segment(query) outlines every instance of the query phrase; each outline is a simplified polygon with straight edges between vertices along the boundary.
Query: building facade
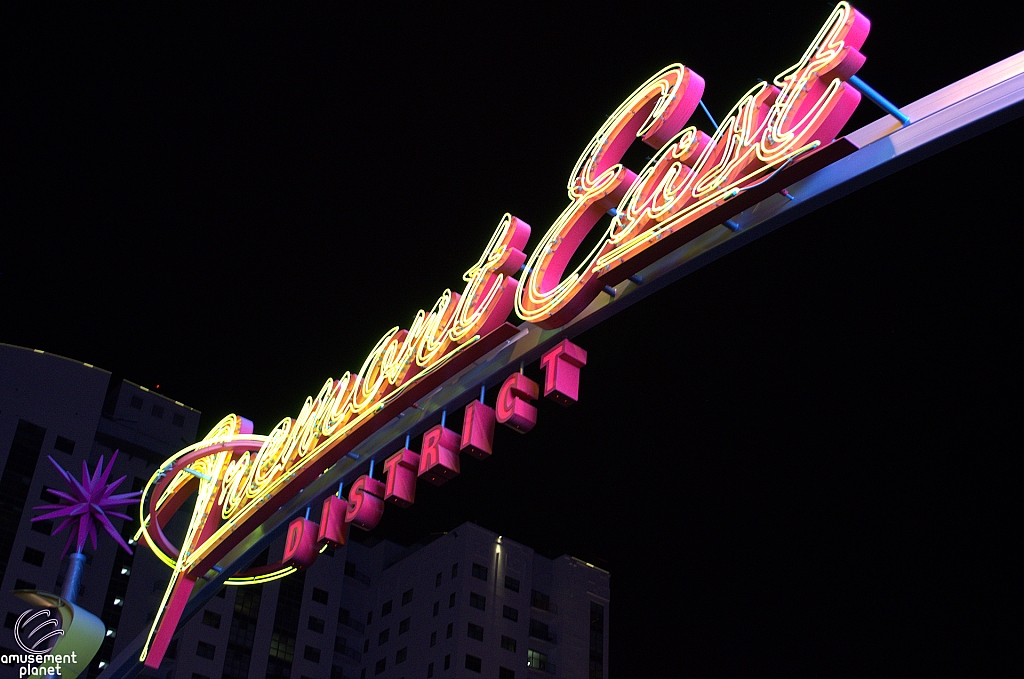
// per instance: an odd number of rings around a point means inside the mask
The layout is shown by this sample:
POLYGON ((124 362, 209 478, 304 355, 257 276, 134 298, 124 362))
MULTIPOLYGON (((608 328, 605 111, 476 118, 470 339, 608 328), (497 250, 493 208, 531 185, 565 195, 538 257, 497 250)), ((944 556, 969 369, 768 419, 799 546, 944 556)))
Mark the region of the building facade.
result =
MULTIPOLYGON (((263 585, 226 588, 179 631, 160 670, 145 670, 143 676, 165 679, 246 679, 250 677, 290 677, 294 679, 329 679, 481 677, 496 679, 558 677, 605 679, 608 675, 609 573, 567 555, 551 560, 524 546, 469 522, 445 534, 433 535, 409 547, 372 539, 372 533, 338 550, 325 552, 311 568, 263 585)), ((277 544, 258 561, 276 560, 284 544, 277 544)), ((148 614, 150 622, 158 600, 152 596, 148 614)))
MULTIPOLYGON (((16 648, 12 630, 17 618, 28 606, 10 592, 16 589, 38 589, 59 593, 69 560, 60 558, 68 532, 52 537, 53 521, 31 522, 34 506, 58 502, 46 489, 63 489, 66 484, 47 459, 48 455, 78 478, 84 461, 93 470, 101 454, 108 462, 116 449, 119 453, 109 480, 126 476, 117 492, 141 489, 161 461, 196 439, 200 412, 138 385, 111 377, 111 373, 88 364, 32 349, 0 344, 0 579, 0 621, 0 646, 5 654, 16 648)), ((101 664, 109 661, 122 624, 130 582, 139 550, 131 556, 101 531, 96 549, 86 545, 87 560, 77 603, 100 617, 108 628, 107 636, 88 674, 97 677, 101 664)), ((111 518, 126 540, 132 537, 139 524, 111 518)))

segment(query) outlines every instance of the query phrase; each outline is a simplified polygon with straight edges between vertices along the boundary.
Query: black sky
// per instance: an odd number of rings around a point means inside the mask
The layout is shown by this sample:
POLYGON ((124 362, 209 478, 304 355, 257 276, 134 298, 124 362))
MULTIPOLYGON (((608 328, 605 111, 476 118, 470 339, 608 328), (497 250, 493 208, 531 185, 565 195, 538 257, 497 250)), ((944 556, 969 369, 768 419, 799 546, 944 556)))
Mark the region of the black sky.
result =
MULTIPOLYGON (((580 403, 568 409, 544 402, 537 428, 526 436, 500 431, 492 460, 464 462, 463 476, 439 489, 423 489, 414 509, 387 513, 379 534, 405 540, 471 519, 549 554, 571 553, 612 571, 611 666, 616 676, 651 676, 668 658, 681 674, 878 675, 950 667, 973 675, 1004 652, 1010 572, 1020 480, 1010 469, 1016 446, 1020 238, 1017 177, 1024 129, 1018 120, 968 141, 807 216, 678 282, 578 338, 589 353, 580 403)), ((39 13, 18 23, 20 38, 4 44, 7 191, 0 285, 0 341, 45 350, 95 364, 202 410, 206 427, 230 411, 250 417, 264 433, 328 378, 357 368, 376 339, 459 282, 507 210, 542 232, 565 205, 565 179, 587 141, 617 104, 659 67, 680 60, 705 77, 708 108, 721 114, 759 78, 767 79, 797 60, 831 9, 822 2, 798 15, 770 6, 749 12, 629 4, 607 14, 584 6, 530 13, 520 6, 461 11, 433 6, 326 14, 260 9, 245 15, 39 13)), ((983 12, 929 15, 894 2, 857 5, 873 22, 861 76, 901 106, 1024 48, 1018 16, 983 12)), ((864 101, 850 130, 882 115, 864 101)))

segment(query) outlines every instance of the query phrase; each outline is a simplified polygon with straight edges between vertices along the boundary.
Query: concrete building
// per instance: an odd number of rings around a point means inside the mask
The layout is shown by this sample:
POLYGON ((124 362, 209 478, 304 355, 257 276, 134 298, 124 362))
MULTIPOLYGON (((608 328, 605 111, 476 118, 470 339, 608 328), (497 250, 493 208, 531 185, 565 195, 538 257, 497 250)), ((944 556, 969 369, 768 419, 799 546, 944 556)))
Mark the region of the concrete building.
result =
MULTIPOLYGON (((525 546, 468 522, 447 533, 431 536, 409 547, 373 539, 372 532, 335 553, 325 552, 310 569, 264 585, 227 588, 180 630, 161 668, 142 675, 164 679, 241 679, 251 677, 291 677, 295 679, 328 679, 482 677, 493 679, 523 679, 555 676, 585 679, 607 677, 609 617, 609 573, 566 555, 551 561, 525 546)), ((259 561, 278 556, 284 546, 278 543, 259 561)))
MULTIPOLYGON (((12 631, 17 618, 28 606, 10 593, 16 589, 39 589, 59 593, 68 561, 60 558, 68 532, 52 537, 53 522, 31 522, 33 506, 57 502, 45 489, 65 487, 65 483, 47 459, 48 455, 77 477, 86 461, 91 471, 102 454, 108 462, 115 449, 120 451, 109 479, 127 476, 117 491, 141 490, 159 462, 196 439, 200 412, 131 382, 114 379, 109 372, 88 364, 32 349, 0 344, 0 575, 0 619, 5 623, 0 631, 0 647, 5 654, 16 648, 12 631)), ((120 629, 135 559, 101 531, 97 549, 86 546, 88 559, 77 603, 98 615, 108 627, 108 635, 88 675, 97 676, 101 662, 109 661, 120 629)), ((113 522, 127 540, 133 535, 139 524, 114 518, 113 522)))

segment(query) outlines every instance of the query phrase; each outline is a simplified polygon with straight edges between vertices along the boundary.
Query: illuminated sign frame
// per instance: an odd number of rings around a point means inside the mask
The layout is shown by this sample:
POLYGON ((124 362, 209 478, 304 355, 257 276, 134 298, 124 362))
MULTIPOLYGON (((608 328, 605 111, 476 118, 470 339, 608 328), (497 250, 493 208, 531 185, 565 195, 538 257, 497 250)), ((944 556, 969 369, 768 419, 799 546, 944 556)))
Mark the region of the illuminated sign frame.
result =
MULTIPOLYGON (((177 550, 159 537, 161 517, 179 507, 189 489, 199 490, 189 535, 174 561, 175 576, 156 624, 169 638, 197 579, 230 566, 236 551, 254 527, 278 508, 294 516, 295 500, 303 487, 322 499, 325 479, 342 476, 354 467, 344 458, 436 388, 449 387, 463 395, 474 379, 493 385, 506 374, 510 357, 536 357, 564 337, 581 331, 601 319, 591 311, 600 292, 640 271, 664 284, 666 269, 683 275, 713 249, 732 241, 735 247, 747 241, 732 228, 714 228, 780 190, 852 153, 862 144, 845 140, 829 143, 831 125, 837 134, 860 97, 845 84, 864 61, 857 51, 867 33, 866 19, 841 2, 799 63, 776 78, 773 86, 760 84, 744 96, 711 139, 692 128, 678 130, 689 116, 677 112, 695 103, 686 93, 700 78, 677 64, 643 84, 596 135, 577 164, 569 188, 571 204, 531 254, 521 287, 513 279, 530 228, 507 214, 477 265, 466 274, 468 292, 458 296, 445 292, 430 313, 418 313, 408 331, 391 330, 376 345, 355 377, 327 382, 316 399, 309 398, 296 419, 285 419, 268 437, 256 437, 246 420, 229 416, 205 440, 169 459, 147 489, 154 522, 143 516, 158 536, 145 535, 168 558, 177 550), (582 268, 564 277, 571 254, 605 211, 614 214, 605 238, 582 268), (635 136, 663 144, 652 162, 637 176, 617 163, 635 136), (228 531, 205 522, 208 515, 234 492, 236 508, 220 518, 230 523, 234 511, 251 510, 228 531), (458 326, 457 308, 480 322, 475 335, 440 332, 458 326), (323 427, 345 414, 358 422, 333 442, 323 427), (519 328, 507 324, 496 309, 513 301, 521 317, 532 319, 519 328), (500 358, 504 365, 482 381, 473 363, 500 358), (224 478, 243 480, 254 479, 243 494, 241 481, 216 493, 224 478), (524 333, 533 339, 530 349, 521 348, 524 333), (798 119, 788 127, 782 123, 791 113, 798 119)), ((316 539, 338 542, 349 523, 371 528, 378 498, 401 506, 412 501, 408 473, 451 470, 452 432, 441 425, 429 439, 430 461, 450 463, 424 469, 412 451, 404 447, 386 461, 387 486, 364 474, 350 489, 349 501, 328 497, 316 539), (346 519, 339 530, 338 509, 344 509, 346 519)), ((291 523, 285 561, 296 567, 309 562, 313 533, 298 519, 291 523)), ((501 389, 515 406, 537 396, 537 391, 512 374, 501 389)), ((544 357, 545 379, 556 380, 557 366, 571 361, 544 357)), ((158 665, 162 650, 157 642, 145 658, 148 666, 158 665)), ((467 408, 471 434, 480 407, 467 408)), ((784 199, 773 207, 774 216, 787 212, 784 199)), ((373 456, 355 454, 360 464, 373 456)), ((561 353, 573 355, 566 342, 561 353)))

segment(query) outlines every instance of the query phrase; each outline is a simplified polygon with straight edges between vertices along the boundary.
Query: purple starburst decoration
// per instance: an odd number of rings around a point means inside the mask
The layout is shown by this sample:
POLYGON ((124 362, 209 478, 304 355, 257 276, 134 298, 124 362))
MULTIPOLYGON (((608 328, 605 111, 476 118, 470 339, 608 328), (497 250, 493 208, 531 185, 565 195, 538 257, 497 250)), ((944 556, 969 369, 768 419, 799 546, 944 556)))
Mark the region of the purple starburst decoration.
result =
POLYGON ((68 493, 48 488, 48 491, 59 498, 60 504, 38 505, 35 510, 54 510, 34 518, 32 522, 50 519, 64 518, 54 531, 55 535, 70 526, 71 530, 61 558, 65 555, 70 545, 77 540, 77 552, 82 552, 88 537, 94 549, 97 545, 97 525, 101 526, 117 543, 130 553, 131 549, 110 521, 110 516, 131 520, 130 516, 112 509, 133 504, 141 498, 141 491, 119 494, 114 494, 115 489, 125 480, 125 475, 108 485, 107 480, 118 453, 116 450, 105 470, 102 455, 91 477, 86 462, 82 462, 82 481, 77 480, 51 457, 47 457, 68 484, 68 493))

